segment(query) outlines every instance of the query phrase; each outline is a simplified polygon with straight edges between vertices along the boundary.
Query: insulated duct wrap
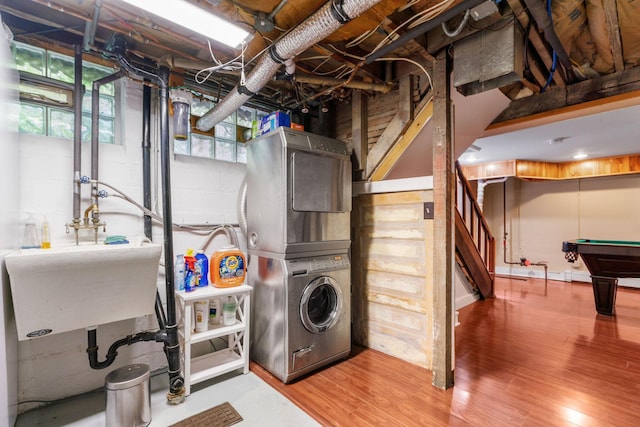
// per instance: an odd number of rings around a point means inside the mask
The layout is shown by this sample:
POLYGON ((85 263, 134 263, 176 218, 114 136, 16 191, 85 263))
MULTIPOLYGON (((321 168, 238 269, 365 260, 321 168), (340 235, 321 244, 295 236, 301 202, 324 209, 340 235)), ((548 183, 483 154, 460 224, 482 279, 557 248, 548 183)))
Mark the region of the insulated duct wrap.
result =
POLYGON ((266 53, 246 79, 245 85, 242 89, 238 86, 233 90, 211 110, 201 117, 196 123, 197 130, 208 131, 231 114, 246 102, 251 97, 250 93, 255 94, 265 86, 275 74, 282 63, 287 60, 292 58, 327 37, 343 25, 336 15, 346 15, 346 19, 352 19, 358 16, 382 0, 331 0, 298 26, 269 48, 271 52, 266 53), (341 9, 341 13, 336 13, 336 8, 341 9))

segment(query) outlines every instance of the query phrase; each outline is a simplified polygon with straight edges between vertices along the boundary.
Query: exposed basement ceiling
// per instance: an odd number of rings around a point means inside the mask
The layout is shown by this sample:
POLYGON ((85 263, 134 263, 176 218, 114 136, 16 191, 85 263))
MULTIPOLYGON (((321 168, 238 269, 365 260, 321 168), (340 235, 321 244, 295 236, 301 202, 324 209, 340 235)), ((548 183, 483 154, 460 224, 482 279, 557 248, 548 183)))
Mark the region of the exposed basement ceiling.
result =
MULTIPOLYGON (((408 59, 429 68, 434 54, 443 48, 450 49, 458 41, 486 32, 498 31, 509 25, 522 32, 525 42, 521 78, 499 89, 512 100, 535 99, 560 88, 569 100, 574 92, 573 88, 602 76, 608 80, 591 92, 578 92, 571 101, 576 104, 610 96, 612 91, 629 92, 640 89, 640 73, 634 73, 640 60, 640 6, 628 0, 552 0, 550 20, 544 0, 510 0, 494 2, 487 15, 476 21, 473 17, 463 21, 466 10, 476 5, 487 6, 482 0, 382 0, 360 16, 295 57, 297 71, 303 78, 296 82, 272 81, 254 97, 277 108, 300 111, 307 103, 316 113, 321 101, 348 102, 352 89, 344 81, 382 85, 397 85, 393 70, 397 62, 384 59, 390 57, 408 59), (440 24, 445 15, 448 32, 460 29, 457 35, 446 36, 440 24), (327 82, 317 80, 326 77, 343 80, 327 82), (555 71, 553 65, 553 50, 557 53, 555 71)), ((149 15, 118 0, 0 0, 0 15, 17 40, 69 52, 73 45, 83 43, 87 25, 100 8, 94 42, 84 54, 103 60, 104 47, 115 33, 129 40, 130 52, 138 57, 170 65, 177 61, 188 61, 205 66, 212 63, 206 40, 199 35, 149 15)), ((481 149, 474 154, 488 160, 509 157, 565 161, 581 148, 591 156, 607 156, 640 151, 634 148, 633 135, 637 135, 637 107, 626 107, 622 110, 605 112, 561 123, 548 124, 479 139, 473 145, 481 149), (562 144, 549 145, 547 139, 569 136, 562 144)), ((239 24, 254 33, 244 56, 248 71, 257 63, 262 52, 324 5, 327 0, 188 0, 193 3, 239 24)), ((211 90, 233 88, 239 80, 239 73, 215 72, 207 83, 211 90)), ((222 61, 233 59, 240 52, 212 42, 212 52, 222 61)), ((174 71, 192 78, 198 69, 174 67, 174 71)), ((371 93, 377 89, 359 89, 371 93)))

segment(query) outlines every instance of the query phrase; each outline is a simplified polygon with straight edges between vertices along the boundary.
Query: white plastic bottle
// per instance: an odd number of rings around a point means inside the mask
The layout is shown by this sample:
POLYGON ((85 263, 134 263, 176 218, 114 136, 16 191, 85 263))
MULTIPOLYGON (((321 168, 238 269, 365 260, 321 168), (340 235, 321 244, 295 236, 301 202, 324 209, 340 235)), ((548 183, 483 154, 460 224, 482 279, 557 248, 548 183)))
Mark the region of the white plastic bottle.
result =
POLYGON ((236 323, 236 309, 237 305, 235 299, 229 295, 225 301, 224 300, 223 307, 223 323, 226 327, 232 325, 236 323))
POLYGON ((208 329, 209 303, 206 299, 205 301, 198 301, 194 302, 195 331, 197 333, 202 332, 206 332, 208 329))
POLYGON ((220 319, 222 315, 222 312, 220 308, 220 301, 217 297, 213 299, 209 300, 209 326, 210 328, 220 324, 220 319))
POLYGON ((180 254, 176 256, 174 268, 175 273, 174 278, 174 287, 179 291, 185 291, 185 264, 184 255, 180 254))

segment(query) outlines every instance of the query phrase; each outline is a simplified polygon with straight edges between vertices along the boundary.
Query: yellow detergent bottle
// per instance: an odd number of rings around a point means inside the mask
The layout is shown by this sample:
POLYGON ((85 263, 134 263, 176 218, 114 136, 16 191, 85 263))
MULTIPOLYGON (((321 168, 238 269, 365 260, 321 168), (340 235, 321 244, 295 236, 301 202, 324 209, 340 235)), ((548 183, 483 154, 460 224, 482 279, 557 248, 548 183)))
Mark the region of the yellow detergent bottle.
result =
POLYGON ((210 258, 210 267, 209 271, 213 286, 221 288, 239 286, 244 282, 246 273, 246 263, 245 258, 241 251, 236 246, 226 246, 216 251, 210 258))

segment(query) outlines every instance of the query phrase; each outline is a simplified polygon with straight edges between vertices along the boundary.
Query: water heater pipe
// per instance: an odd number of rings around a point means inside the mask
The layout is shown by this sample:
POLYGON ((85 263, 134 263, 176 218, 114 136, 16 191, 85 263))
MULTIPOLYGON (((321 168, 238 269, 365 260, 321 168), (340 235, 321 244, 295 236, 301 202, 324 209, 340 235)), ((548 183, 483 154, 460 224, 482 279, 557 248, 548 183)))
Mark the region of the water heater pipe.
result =
POLYGON ((247 77, 244 86, 238 85, 219 103, 196 122, 197 129, 206 132, 230 115, 266 85, 276 73, 279 67, 292 58, 324 39, 343 25, 361 14, 382 0, 331 0, 299 25, 269 47, 268 51, 247 77))

